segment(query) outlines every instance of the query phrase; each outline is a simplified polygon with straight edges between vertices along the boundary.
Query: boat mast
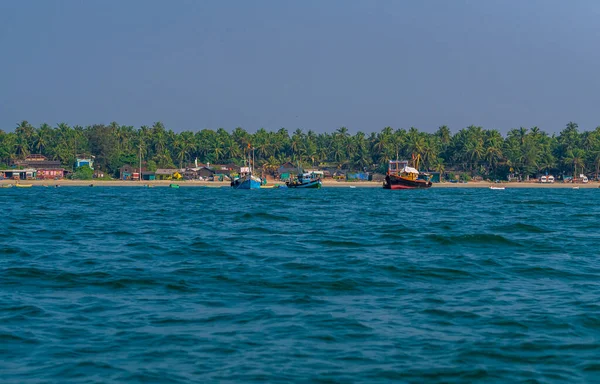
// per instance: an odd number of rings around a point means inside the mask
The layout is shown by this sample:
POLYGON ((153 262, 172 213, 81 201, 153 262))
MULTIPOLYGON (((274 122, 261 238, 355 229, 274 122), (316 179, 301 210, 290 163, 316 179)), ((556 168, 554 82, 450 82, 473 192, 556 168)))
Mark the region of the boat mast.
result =
POLYGON ((142 146, 140 141, 139 152, 139 181, 142 182, 142 156, 141 152, 142 146))

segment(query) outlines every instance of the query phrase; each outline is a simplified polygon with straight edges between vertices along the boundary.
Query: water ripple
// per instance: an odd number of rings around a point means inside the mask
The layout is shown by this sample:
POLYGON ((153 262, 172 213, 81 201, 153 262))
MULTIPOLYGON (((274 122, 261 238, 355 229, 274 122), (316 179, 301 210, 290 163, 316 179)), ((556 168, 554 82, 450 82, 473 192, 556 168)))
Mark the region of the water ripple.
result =
POLYGON ((3 382, 27 383, 220 382, 529 382, 552 383, 598 381, 600 347, 600 263, 597 258, 597 190, 580 190, 576 201, 569 190, 511 189, 500 195, 487 190, 437 189, 403 192, 368 189, 277 190, 243 191, 207 188, 64 188, 1 189, 0 198, 10 203, 0 222, 0 367, 3 382))

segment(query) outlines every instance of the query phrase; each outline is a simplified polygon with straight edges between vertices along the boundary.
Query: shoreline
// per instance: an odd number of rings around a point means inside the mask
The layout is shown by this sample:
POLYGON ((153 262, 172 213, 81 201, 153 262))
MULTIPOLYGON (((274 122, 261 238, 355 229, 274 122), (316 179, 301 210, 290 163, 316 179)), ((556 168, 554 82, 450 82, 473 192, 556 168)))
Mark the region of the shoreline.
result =
MULTIPOLYGON (((28 184, 39 187, 53 187, 57 185, 63 187, 88 187, 92 185, 95 187, 144 187, 147 185, 154 187, 169 187, 170 184, 177 184, 181 187, 207 187, 211 188, 230 187, 230 182, 192 181, 170 181, 166 180, 156 181, 143 181, 103 180, 21 180, 19 184, 28 184)), ((528 182, 495 183, 483 182, 451 183, 446 182, 444 183, 434 183, 432 188, 489 188, 490 186, 503 187, 507 189, 520 188, 551 189, 571 189, 576 186, 582 189, 591 189, 600 187, 600 182, 590 182, 586 184, 559 183, 547 184, 528 182)), ((351 187, 362 188, 382 188, 382 182, 371 182, 365 181, 357 182, 337 181, 327 180, 323 182, 323 188, 347 188, 351 187)), ((0 186, 11 184, 16 184, 16 180, 0 180, 0 186)), ((284 182, 274 182, 270 181, 267 185, 267 188, 284 182)))

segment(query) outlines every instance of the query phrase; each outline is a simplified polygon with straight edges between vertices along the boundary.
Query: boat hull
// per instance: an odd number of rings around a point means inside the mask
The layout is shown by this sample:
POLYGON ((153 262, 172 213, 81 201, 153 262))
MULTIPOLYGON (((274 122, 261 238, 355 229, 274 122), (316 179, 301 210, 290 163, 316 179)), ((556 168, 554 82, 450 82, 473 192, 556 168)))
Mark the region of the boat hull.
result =
POLYGON ((429 188, 433 185, 430 181, 422 180, 410 180, 397 176, 393 176, 387 175, 383 187, 385 189, 397 190, 404 189, 425 189, 429 188))
POLYGON ((290 182, 285 183, 289 189, 290 188, 306 188, 317 189, 322 187, 322 183, 321 180, 315 180, 304 183, 290 182))
POLYGON ((253 177, 242 177, 232 182, 231 186, 235 189, 243 189, 247 190, 252 189, 260 189, 261 185, 261 182, 257 179, 253 177))

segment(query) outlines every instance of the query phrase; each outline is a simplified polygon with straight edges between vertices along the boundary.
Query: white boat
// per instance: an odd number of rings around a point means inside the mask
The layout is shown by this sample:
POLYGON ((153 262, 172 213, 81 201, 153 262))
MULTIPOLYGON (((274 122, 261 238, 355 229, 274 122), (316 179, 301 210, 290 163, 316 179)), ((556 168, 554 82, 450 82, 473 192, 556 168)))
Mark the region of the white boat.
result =
POLYGON ((547 183, 548 181, 548 177, 544 175, 545 176, 541 176, 540 181, 542 183, 547 183))
POLYGON ((505 187, 500 187, 490 186, 489 189, 494 190, 505 190, 505 187))
POLYGON ((579 186, 574 186, 576 187, 572 187, 572 189, 579 189, 579 186))
POLYGON ((550 175, 547 178, 547 182, 550 183, 554 183, 555 181, 555 180, 554 176, 550 175))

